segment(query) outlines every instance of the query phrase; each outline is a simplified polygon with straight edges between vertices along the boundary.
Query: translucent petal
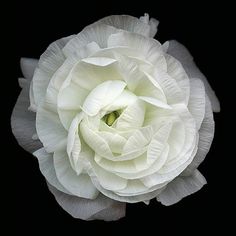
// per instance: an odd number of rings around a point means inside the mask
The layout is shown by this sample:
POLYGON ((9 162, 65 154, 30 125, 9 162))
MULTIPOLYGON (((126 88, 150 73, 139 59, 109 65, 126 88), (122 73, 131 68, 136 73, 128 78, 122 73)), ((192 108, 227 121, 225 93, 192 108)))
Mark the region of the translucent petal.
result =
POLYGON ((196 124, 198 131, 200 128, 205 115, 205 90, 203 82, 199 79, 191 79, 190 82, 190 89, 191 87, 190 94, 190 100, 189 98, 188 108, 191 114, 192 114, 196 121, 196 124))
POLYGON ((186 134, 185 125, 183 121, 178 119, 174 121, 173 120, 173 124, 171 132, 168 139, 168 143, 170 147, 168 158, 168 161, 172 160, 178 156, 183 149, 184 144, 185 146, 186 140, 186 134))
POLYGON ((165 56, 167 64, 167 71, 170 76, 174 79, 175 79, 178 85, 181 89, 184 94, 185 94, 185 99, 187 105, 188 103, 188 102, 190 91, 190 85, 189 78, 182 65, 180 62, 170 55, 168 54, 165 55, 165 56))
POLYGON ((168 184, 164 191, 163 191, 158 195, 157 200, 161 202, 164 205, 168 206, 174 204, 178 202, 183 198, 196 192, 202 188, 206 183, 205 179, 198 170, 195 170, 192 175, 184 177, 178 177, 168 184))
POLYGON ((154 37, 157 32, 157 27, 159 23, 159 21, 153 18, 152 17, 149 21, 149 16, 146 12, 145 15, 141 17, 140 18, 141 21, 147 24, 149 24, 150 28, 149 38, 150 37, 154 37))
POLYGON ((46 72, 50 75, 54 74, 56 70, 60 67, 65 60, 65 57, 62 51, 63 47, 73 38, 76 36, 74 35, 71 36, 62 38, 58 40, 57 40, 51 44, 49 46, 46 50, 41 56, 39 61, 39 65, 38 67, 42 70, 46 72))
POLYGON ((186 101, 184 94, 176 81, 176 80, 169 76, 168 73, 165 72, 160 70, 155 70, 153 77, 162 88, 165 94, 167 101, 168 104, 185 103, 186 101))
POLYGON ((113 201, 115 202, 108 208, 101 211, 97 213, 88 219, 91 220, 96 220, 113 221, 118 220, 123 217, 125 216, 125 209, 126 205, 127 204, 123 203, 117 201, 113 201))
POLYGON ((108 39, 108 47, 113 47, 122 46, 131 48, 136 49, 139 54, 139 57, 150 62, 161 70, 166 71, 167 67, 165 58, 164 58, 161 44, 157 41, 153 39, 144 37, 140 35, 134 33, 124 32, 119 32, 121 33, 112 34, 108 39))
POLYGON ((135 17, 127 15, 113 15, 104 18, 98 21, 98 23, 102 23, 110 25, 116 28, 139 34, 140 34, 147 37, 152 37, 155 35, 153 35, 156 29, 157 32, 157 26, 158 25, 154 24, 153 19, 151 25, 149 25, 149 17, 145 21, 143 18, 139 19, 135 17))
POLYGON ((45 149, 43 148, 41 148, 33 153, 33 155, 37 157, 39 163, 39 167, 41 172, 44 176, 50 185, 54 186, 57 189, 65 193, 70 194, 71 194, 69 191, 64 188, 58 180, 56 174, 53 162, 53 154, 47 153, 45 149))
POLYGON ((38 60, 37 59, 27 58, 21 58, 20 62, 21 68, 24 78, 30 81, 32 80, 34 74, 35 68, 36 68, 38 64, 38 60))
POLYGON ((57 177, 60 183, 70 192, 76 196, 90 199, 94 199, 98 196, 98 191, 92 183, 89 176, 87 174, 83 174, 77 175, 70 165, 69 159, 67 153, 64 151, 56 151, 58 152, 54 152, 53 158, 54 162, 54 165, 57 177))
POLYGON ((37 110, 37 106, 35 102, 33 91, 33 84, 32 80, 30 84, 29 93, 30 105, 28 109, 31 111, 36 112, 37 110))
POLYGON ((100 50, 100 48, 96 42, 91 42, 87 44, 84 45, 79 42, 78 41, 76 37, 75 37, 69 41, 62 50, 64 54, 67 58, 70 57, 74 57, 74 55, 77 59, 78 60, 82 60, 80 59, 86 58, 90 56, 100 50))
POLYGON ((59 118, 58 114, 53 111, 49 108, 48 108, 46 103, 43 103, 38 109, 36 120, 36 125, 37 133, 41 142, 42 142, 47 152, 53 152, 62 148, 65 147, 67 140, 67 132, 62 125, 59 118))
POLYGON ((213 114, 210 101, 208 97, 206 95, 206 99, 205 116, 202 123, 201 127, 199 131, 199 141, 198 150, 196 154, 196 155, 191 163, 186 169, 183 174, 186 175, 190 175, 201 163, 205 158, 209 150, 213 140, 214 134, 214 130, 215 126, 214 121, 213 114))
POLYGON ((168 51, 169 45, 169 41, 166 41, 166 42, 162 44, 163 51, 166 53, 168 51))
POLYGON ((31 153, 32 153, 42 147, 42 143, 38 140, 33 140, 32 137, 36 132, 35 123, 35 113, 32 113, 34 112, 28 110, 29 104, 30 106, 29 99, 29 82, 27 82, 26 86, 23 88, 18 98, 13 110, 11 117, 11 125, 12 131, 20 146, 21 146, 27 151, 31 153))
POLYGON ((76 51, 77 51, 82 47, 90 43, 95 42, 101 48, 106 48, 107 46, 107 41, 110 35, 119 32, 119 30, 111 26, 104 24, 100 23, 96 23, 86 27, 74 38, 67 44, 63 50, 64 51, 66 55, 71 54, 72 54, 76 51))
POLYGON ((53 194, 56 200, 61 207, 71 215, 76 218, 82 219, 85 220, 92 220, 99 219, 108 221, 113 220, 117 220, 125 216, 125 205, 124 203, 120 203, 104 196, 105 195, 99 194, 97 198, 93 200, 71 196, 57 190, 53 187, 50 185, 48 185, 49 189, 53 194), (110 214, 107 213, 107 210, 109 210, 110 214))
POLYGON ((37 105, 41 102, 45 95, 50 80, 52 76, 63 63, 65 61, 65 57, 62 51, 62 49, 70 39, 74 37, 75 36, 68 36, 70 37, 63 38, 56 41, 50 45, 47 49, 41 56, 38 64, 38 68, 36 68, 33 80, 33 92, 35 100, 36 105, 37 105))
MULTIPOLYGON (((69 57, 71 58, 67 58, 58 70, 52 76, 48 86, 48 87, 47 91, 48 89, 49 91, 50 87, 56 91, 58 93, 64 83, 67 79, 70 74, 70 73, 72 69, 78 62, 76 58, 74 57, 69 57)), ((69 78, 68 81, 70 81, 69 78)))
POLYGON ((212 105, 213 111, 218 112, 220 111, 220 104, 216 96, 214 91, 212 89, 206 78, 201 72, 198 68, 193 60, 193 58, 188 50, 181 44, 174 40, 171 40, 169 46, 168 53, 177 59, 181 62, 185 70, 191 79, 192 78, 198 78, 202 80, 204 84, 206 91, 206 92, 210 99, 212 105))
POLYGON ((121 94, 124 89, 126 85, 126 83, 122 81, 111 81, 111 80, 103 83, 99 85, 93 90, 88 95, 85 100, 82 108, 84 112, 92 116, 96 115, 102 108, 106 106, 112 102, 121 94))
POLYGON ((18 78, 18 83, 21 89, 22 87, 22 89, 27 86, 28 86, 29 82, 30 81, 28 81, 24 78, 18 78))
POLYGON ((149 23, 151 28, 150 33, 150 37, 154 37, 156 35, 157 31, 157 26, 159 25, 159 21, 154 18, 151 18, 149 23))
POLYGON ((67 80, 67 77, 76 62, 74 58, 68 58, 63 64, 55 73, 52 77, 49 83, 47 90, 47 93, 44 102, 46 105, 48 110, 60 115, 59 117, 61 122, 64 127, 64 128, 68 129, 69 126, 71 121, 74 117, 76 115, 77 111, 72 111, 68 112, 64 110, 65 111, 62 115, 62 108, 61 110, 57 107, 58 103, 58 94, 60 90, 64 84, 67 80))

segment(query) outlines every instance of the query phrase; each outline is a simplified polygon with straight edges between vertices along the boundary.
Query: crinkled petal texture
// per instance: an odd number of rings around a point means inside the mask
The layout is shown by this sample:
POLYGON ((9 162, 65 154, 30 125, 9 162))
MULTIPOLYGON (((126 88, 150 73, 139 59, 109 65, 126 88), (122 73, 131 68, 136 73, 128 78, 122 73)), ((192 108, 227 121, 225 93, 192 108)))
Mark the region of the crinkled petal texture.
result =
POLYGON ((38 158, 41 171, 47 180, 49 188, 62 208, 76 218, 88 220, 96 219, 117 220, 125 215, 125 203, 147 202, 154 197, 165 205, 174 204, 184 197, 198 190, 205 184, 205 179, 196 168, 204 159, 210 147, 214 134, 214 123, 212 110, 219 111, 219 104, 217 98, 204 77, 196 67, 185 48, 174 41, 163 45, 153 38, 157 30, 158 21, 146 15, 139 19, 125 15, 107 17, 87 27, 79 34, 58 40, 51 45, 41 57, 35 70, 35 61, 28 60, 22 61, 22 67, 25 77, 33 77, 31 84, 24 87, 12 116, 13 131, 20 144, 30 143, 30 150, 38 158), (41 145, 37 146, 29 137, 34 133, 35 127, 41 145), (30 103, 24 95, 28 88, 30 103), (25 126, 23 140, 19 134, 25 126), (33 112, 36 112, 36 127, 35 125, 33 112))

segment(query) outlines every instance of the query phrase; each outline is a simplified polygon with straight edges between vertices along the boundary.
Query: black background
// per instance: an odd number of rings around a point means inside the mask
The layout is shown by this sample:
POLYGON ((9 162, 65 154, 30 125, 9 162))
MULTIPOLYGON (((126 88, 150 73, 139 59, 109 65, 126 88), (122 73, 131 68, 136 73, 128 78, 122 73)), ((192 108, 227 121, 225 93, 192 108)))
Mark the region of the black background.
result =
POLYGON ((164 233, 168 235, 172 233, 195 234, 196 232, 203 233, 207 230, 222 230, 226 232, 229 228, 225 223, 229 217, 227 212, 231 207, 229 202, 223 200, 225 194, 224 191, 225 175, 222 174, 222 158, 227 158, 225 151, 226 145, 224 124, 226 120, 224 116, 225 102, 227 95, 226 88, 222 82, 224 78, 222 72, 222 51, 228 46, 223 43, 226 34, 227 10, 222 5, 202 3, 198 1, 188 1, 184 4, 176 3, 169 1, 164 4, 157 1, 150 2, 146 1, 124 2, 111 0, 106 2, 96 1, 75 2, 65 1, 52 4, 36 1, 14 3, 14 36, 15 74, 10 81, 13 94, 6 101, 9 117, 20 90, 17 83, 17 78, 22 76, 19 65, 20 57, 29 57, 38 58, 50 43, 59 38, 80 32, 85 26, 105 16, 113 14, 127 14, 139 17, 146 12, 160 21, 159 30, 155 38, 162 42, 171 39, 175 39, 182 43, 190 50, 202 72, 206 75, 221 102, 222 112, 215 115, 216 127, 215 138, 211 149, 204 163, 200 166, 200 170, 209 182, 202 190, 186 198, 176 205, 165 207, 153 200, 148 207, 143 203, 127 205, 126 217, 116 222, 103 222, 99 221, 87 222, 73 218, 60 208, 47 188, 44 179, 40 173, 36 159, 19 147, 14 137, 10 133, 7 145, 11 147, 11 156, 14 163, 14 207, 13 211, 14 221, 18 234, 33 235, 40 233, 57 235, 63 232, 67 235, 73 234, 90 234, 94 229, 97 234, 127 234, 127 226, 130 233, 134 234, 138 231, 157 234, 164 233))

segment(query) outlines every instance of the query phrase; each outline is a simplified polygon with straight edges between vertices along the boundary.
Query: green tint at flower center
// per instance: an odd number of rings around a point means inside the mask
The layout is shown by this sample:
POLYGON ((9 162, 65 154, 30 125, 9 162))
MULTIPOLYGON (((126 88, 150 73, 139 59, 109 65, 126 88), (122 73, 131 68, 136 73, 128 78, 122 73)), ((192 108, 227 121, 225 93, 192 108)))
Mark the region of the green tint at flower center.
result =
POLYGON ((112 125, 120 115, 120 112, 118 111, 114 111, 112 112, 107 114, 102 118, 103 120, 108 126, 112 126, 112 125))

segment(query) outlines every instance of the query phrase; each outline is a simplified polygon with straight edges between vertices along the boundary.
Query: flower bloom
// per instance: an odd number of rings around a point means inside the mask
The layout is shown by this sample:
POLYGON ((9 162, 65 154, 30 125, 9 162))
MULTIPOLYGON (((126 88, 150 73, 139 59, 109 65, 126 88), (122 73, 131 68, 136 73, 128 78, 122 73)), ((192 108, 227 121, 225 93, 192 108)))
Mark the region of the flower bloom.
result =
POLYGON ((12 129, 20 145, 38 158, 40 170, 46 179, 50 190, 60 205, 74 217, 89 220, 94 219, 115 220, 125 216, 125 203, 146 202, 154 198, 166 205, 174 204, 184 197, 197 191, 206 183, 205 179, 197 169, 209 150, 214 134, 213 111, 220 111, 219 102, 206 79, 196 66, 187 49, 176 41, 169 41, 163 44, 153 38, 157 31, 158 21, 146 15, 140 19, 130 16, 112 16, 104 18, 87 27, 79 34, 60 39, 51 44, 39 60, 23 58, 21 62, 24 79, 19 80, 22 91, 15 106, 12 117, 12 129))

